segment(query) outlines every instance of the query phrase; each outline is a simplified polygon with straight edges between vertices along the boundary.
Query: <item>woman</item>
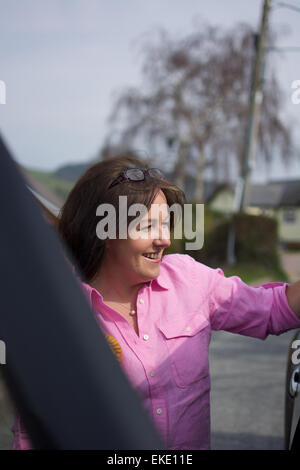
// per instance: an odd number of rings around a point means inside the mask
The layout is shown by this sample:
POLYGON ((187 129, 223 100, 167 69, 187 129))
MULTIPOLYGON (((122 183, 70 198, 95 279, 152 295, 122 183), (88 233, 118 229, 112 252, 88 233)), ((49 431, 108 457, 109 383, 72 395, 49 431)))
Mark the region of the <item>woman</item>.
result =
MULTIPOLYGON (((221 269, 212 269, 195 261, 191 256, 179 254, 164 255, 164 251, 170 246, 169 225, 172 230, 174 218, 168 209, 175 203, 184 205, 184 195, 178 188, 169 182, 156 170, 152 170, 136 158, 116 158, 95 164, 80 178, 70 194, 63 208, 58 229, 76 264, 82 280, 82 286, 100 327, 108 339, 132 385, 136 390, 168 449, 210 449, 210 417, 209 398, 210 384, 208 354, 211 330, 223 330, 263 339, 269 334, 280 334, 287 330, 300 327, 300 283, 289 286, 285 283, 273 283, 258 287, 249 287, 237 277, 225 278, 221 269), (127 196, 128 207, 136 203, 144 204, 148 210, 134 228, 139 237, 134 236, 130 224, 135 217, 129 217, 127 221, 128 237, 122 237, 117 228, 117 236, 105 240, 100 236, 98 210, 100 204, 111 204, 116 210, 117 220, 125 214, 119 206, 119 196, 127 196)), ((30 442, 18 418, 14 427, 15 438, 14 448, 30 448, 30 442)))

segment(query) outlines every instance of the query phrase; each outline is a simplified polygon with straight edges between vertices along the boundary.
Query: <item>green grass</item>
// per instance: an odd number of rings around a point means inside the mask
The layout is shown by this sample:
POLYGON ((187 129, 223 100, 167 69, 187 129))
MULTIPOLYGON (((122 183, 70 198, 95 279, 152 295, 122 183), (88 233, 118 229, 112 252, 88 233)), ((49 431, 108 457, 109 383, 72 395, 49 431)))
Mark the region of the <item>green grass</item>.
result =
POLYGON ((275 268, 268 268, 264 266, 255 264, 243 263, 238 263, 232 267, 221 267, 227 277, 236 275, 240 277, 246 284, 252 284, 263 279, 264 280, 272 282, 289 282, 288 276, 285 272, 281 267, 275 268))
POLYGON ((26 170, 28 174, 38 181, 43 184, 53 192, 64 201, 69 193, 73 186, 73 183, 59 179, 58 179, 48 172, 44 172, 35 170, 26 170))

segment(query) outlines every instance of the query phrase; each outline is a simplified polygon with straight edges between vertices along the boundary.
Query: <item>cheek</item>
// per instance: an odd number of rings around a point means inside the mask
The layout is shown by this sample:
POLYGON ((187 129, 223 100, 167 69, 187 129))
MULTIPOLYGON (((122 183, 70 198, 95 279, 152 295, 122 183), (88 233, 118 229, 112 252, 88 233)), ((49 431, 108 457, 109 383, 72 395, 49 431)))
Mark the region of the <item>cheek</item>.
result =
POLYGON ((127 248, 128 252, 129 252, 138 256, 148 250, 149 246, 149 240, 145 239, 139 239, 135 240, 129 240, 127 248))
POLYGON ((136 246, 132 246, 129 242, 128 244, 124 244, 118 251, 117 255, 115 259, 115 263, 124 266, 133 266, 138 264, 138 259, 140 255, 140 252, 136 246))

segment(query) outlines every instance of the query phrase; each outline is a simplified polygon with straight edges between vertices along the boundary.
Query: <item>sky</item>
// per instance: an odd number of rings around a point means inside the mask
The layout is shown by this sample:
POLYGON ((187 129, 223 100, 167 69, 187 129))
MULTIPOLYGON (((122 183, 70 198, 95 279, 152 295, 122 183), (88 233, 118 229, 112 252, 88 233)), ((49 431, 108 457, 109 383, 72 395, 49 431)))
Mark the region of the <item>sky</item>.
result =
MULTIPOLYGON (((107 120, 114 98, 119 91, 127 87, 141 84, 141 58, 139 52, 139 44, 143 35, 161 27, 178 37, 190 31, 194 21, 202 21, 225 28, 232 27, 239 22, 248 22, 258 29, 263 0, 154 0, 149 1, 143 0, 0 0, 0 78, 6 89, 6 102, 0 104, 0 130, 17 161, 26 167, 44 170, 53 170, 66 163, 87 161, 97 156, 107 132, 107 120)), ((292 104, 292 82, 300 79, 300 51, 283 53, 269 52, 267 66, 274 67, 284 94, 283 115, 286 124, 294 128, 295 150, 300 156, 300 134, 297 130, 300 123, 300 104, 292 104)), ((281 7, 273 0, 273 8, 270 17, 270 25, 280 32, 278 47, 300 47, 300 13, 281 7)), ((288 169, 276 161, 271 171, 256 163, 254 179, 300 177, 300 159, 288 169)), ((300 7, 300 0, 286 0, 290 4, 300 7)))

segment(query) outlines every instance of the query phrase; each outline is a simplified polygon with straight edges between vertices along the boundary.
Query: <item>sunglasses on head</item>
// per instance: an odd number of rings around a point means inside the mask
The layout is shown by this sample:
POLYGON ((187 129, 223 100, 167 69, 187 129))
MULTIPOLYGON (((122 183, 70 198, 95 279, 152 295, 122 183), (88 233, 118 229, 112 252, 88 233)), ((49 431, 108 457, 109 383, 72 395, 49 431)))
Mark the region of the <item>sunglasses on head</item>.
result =
POLYGON ((136 168, 131 168, 123 171, 116 180, 115 179, 109 187, 109 189, 115 185, 123 181, 142 181, 145 179, 145 175, 147 175, 154 178, 163 178, 165 177, 163 173, 157 168, 144 169, 136 168))

